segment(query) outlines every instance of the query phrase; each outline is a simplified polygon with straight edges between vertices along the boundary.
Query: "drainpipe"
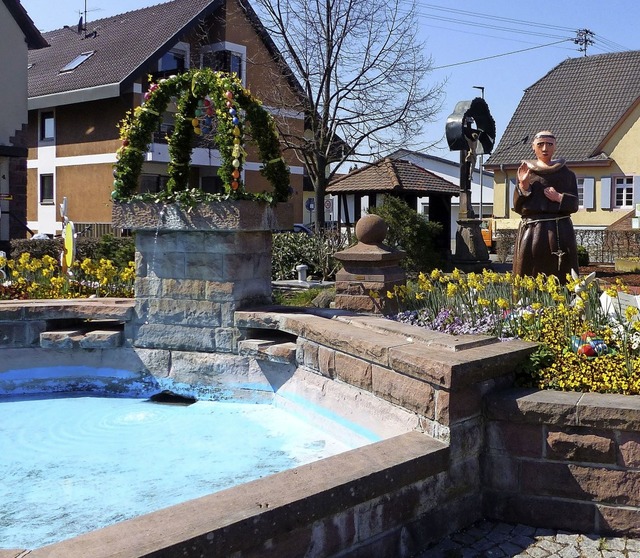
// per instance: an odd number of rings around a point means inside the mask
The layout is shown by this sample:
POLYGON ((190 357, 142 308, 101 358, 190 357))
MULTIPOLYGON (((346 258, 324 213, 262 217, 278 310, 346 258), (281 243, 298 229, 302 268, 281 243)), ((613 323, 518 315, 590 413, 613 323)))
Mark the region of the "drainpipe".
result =
POLYGON ((509 190, 510 192, 508 174, 504 168, 504 164, 502 162, 500 165, 500 172, 504 173, 505 179, 504 177, 505 185, 505 205, 504 218, 510 217, 509 196, 509 190))

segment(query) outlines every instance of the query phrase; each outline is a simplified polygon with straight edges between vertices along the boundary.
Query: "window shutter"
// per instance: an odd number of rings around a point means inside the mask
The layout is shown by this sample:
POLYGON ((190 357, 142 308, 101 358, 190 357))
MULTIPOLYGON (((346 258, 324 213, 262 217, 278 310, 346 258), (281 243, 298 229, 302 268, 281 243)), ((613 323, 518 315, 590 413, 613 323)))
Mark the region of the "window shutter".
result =
POLYGON ((612 194, 611 190, 612 180, 610 176, 606 177, 601 177, 601 209, 611 209, 612 205, 612 194))
POLYGON ((640 175, 634 175, 633 178, 633 201, 634 207, 635 209, 635 205, 640 203, 640 175))
POLYGON ((595 209, 595 201, 594 197, 595 189, 595 179, 591 177, 583 179, 583 205, 585 209, 595 209))

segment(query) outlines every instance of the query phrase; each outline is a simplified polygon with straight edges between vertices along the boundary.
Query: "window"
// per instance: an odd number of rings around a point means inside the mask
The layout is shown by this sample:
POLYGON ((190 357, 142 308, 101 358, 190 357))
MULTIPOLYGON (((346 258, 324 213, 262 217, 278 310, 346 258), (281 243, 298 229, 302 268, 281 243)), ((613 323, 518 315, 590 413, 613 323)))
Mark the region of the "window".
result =
POLYGON ((241 53, 228 50, 216 50, 218 51, 207 52, 202 55, 202 67, 208 67, 216 71, 223 71, 229 73, 235 73, 239 79, 243 80, 243 57, 241 53))
POLYGON ((163 55, 159 62, 158 71, 164 73, 173 72, 177 73, 185 71, 185 54, 182 52, 171 51, 163 55))
POLYGON ((54 187, 53 174, 41 174, 40 177, 40 203, 43 205, 54 205, 54 187))
POLYGON ((53 140, 55 131, 55 124, 54 115, 53 111, 48 111, 40 113, 40 140, 53 140))
POLYGON ((615 177, 615 207, 633 207, 633 177, 615 177))
POLYGON ((240 80, 242 77, 242 57, 237 53, 232 52, 228 52, 227 57, 227 71, 232 74, 236 74, 240 80))
POLYGON ((70 62, 61 69, 59 73, 64 73, 72 71, 82 64, 88 59, 95 54, 96 51, 88 51, 82 53, 76 57, 70 62))
POLYGON ((142 174, 140 180, 139 193, 157 193, 161 191, 166 189, 166 185, 168 181, 169 177, 168 176, 160 175, 142 174))
POLYGON ((201 179, 201 188, 204 192, 214 194, 220 193, 224 193, 225 189, 221 178, 215 174, 211 176, 203 176, 201 179))

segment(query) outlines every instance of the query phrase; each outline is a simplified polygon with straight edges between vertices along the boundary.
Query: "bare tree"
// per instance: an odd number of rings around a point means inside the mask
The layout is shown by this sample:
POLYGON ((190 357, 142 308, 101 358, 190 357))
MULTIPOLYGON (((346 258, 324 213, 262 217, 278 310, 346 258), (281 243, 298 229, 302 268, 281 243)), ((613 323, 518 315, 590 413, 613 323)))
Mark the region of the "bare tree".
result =
MULTIPOLYGON (((274 43, 274 51, 282 62, 282 68, 291 82, 297 85, 300 95, 294 97, 282 88, 267 92, 261 91, 265 103, 289 117, 294 113, 304 117, 304 127, 292 128, 290 118, 277 118, 281 137, 287 148, 292 149, 306 168, 315 190, 316 228, 324 226, 324 199, 326 186, 342 163, 367 162, 400 147, 413 148, 425 122, 431 121, 440 107, 442 85, 427 87, 424 82, 431 68, 431 59, 425 56, 424 44, 417 37, 416 5, 412 0, 251 0, 267 33, 274 43)), ((251 14, 252 8, 241 0, 245 10, 251 14)))

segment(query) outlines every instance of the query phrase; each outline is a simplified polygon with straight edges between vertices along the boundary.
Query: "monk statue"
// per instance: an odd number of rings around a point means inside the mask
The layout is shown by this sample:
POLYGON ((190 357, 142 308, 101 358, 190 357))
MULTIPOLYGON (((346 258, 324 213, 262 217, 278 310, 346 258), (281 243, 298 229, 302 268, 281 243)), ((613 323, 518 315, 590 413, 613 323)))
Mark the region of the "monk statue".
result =
POLYGON ((578 271, 577 244, 574 230, 570 215, 578 210, 578 200, 577 181, 575 174, 566 167, 563 159, 552 159, 556 149, 556 139, 553 133, 545 130, 537 133, 534 137, 532 145, 536 160, 523 161, 517 172, 518 183, 514 193, 513 203, 514 211, 522 216, 517 234, 513 262, 513 274, 535 276, 541 273, 556 276, 562 284, 567 283, 567 276, 578 271))

